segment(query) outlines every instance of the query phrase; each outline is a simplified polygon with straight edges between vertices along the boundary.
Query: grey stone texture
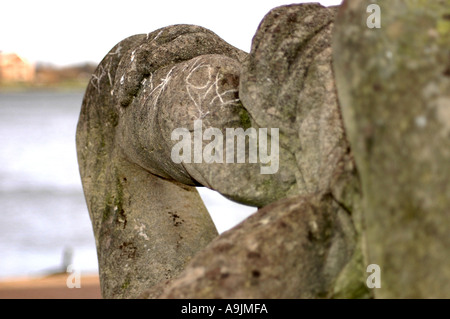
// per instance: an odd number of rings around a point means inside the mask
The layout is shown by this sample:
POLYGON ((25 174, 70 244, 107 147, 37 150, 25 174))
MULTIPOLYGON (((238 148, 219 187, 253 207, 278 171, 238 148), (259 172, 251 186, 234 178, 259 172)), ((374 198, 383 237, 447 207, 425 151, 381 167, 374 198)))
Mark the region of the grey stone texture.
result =
MULTIPOLYGON (((248 54, 231 46, 207 29, 190 25, 176 25, 124 39, 108 53, 98 67, 87 88, 77 129, 77 147, 81 178, 97 244, 102 292, 105 298, 294 298, 449 297, 449 182, 449 60, 449 13, 443 0, 426 7, 425 1, 389 1, 389 10, 382 9, 382 29, 369 29, 365 23, 367 2, 347 0, 340 8, 309 4, 282 6, 269 11, 258 27, 248 54), (279 143, 279 158, 273 157, 270 163, 250 162, 250 140, 245 141, 245 163, 226 163, 224 153, 211 152, 212 137, 198 140, 208 128, 216 128, 224 136, 214 135, 216 142, 225 137, 228 128, 269 132, 267 150, 279 143), (194 186, 209 187, 234 201, 259 207, 259 211, 235 227, 219 236, 194 186), (382 289, 368 290, 366 268, 371 262, 381 266, 382 289), (172 136, 179 129, 191 138, 180 153, 178 136, 172 136), (206 153, 224 159, 210 163, 203 160, 206 153), (263 169, 276 164, 277 170, 272 174, 261 174, 263 169), (173 149, 182 155, 191 161, 176 162, 173 149)), ((261 148, 265 144, 259 139, 256 145, 261 148)))
POLYGON ((237 226, 214 240, 206 249, 198 253, 183 273, 162 291, 150 291, 152 297, 167 298, 322 298, 334 297, 334 285, 338 275, 351 258, 354 248, 353 227, 346 211, 329 195, 312 195, 308 196, 286 198, 266 206, 237 226))
MULTIPOLYGON (((343 127, 334 82, 331 55, 331 34, 336 8, 327 8, 314 4, 285 6, 277 8, 268 13, 260 25, 253 40, 251 52, 242 64, 240 76, 239 97, 250 116, 254 127, 275 127, 280 129, 280 153, 288 151, 292 156, 286 166, 296 183, 296 195, 285 194, 290 199, 281 199, 261 209, 253 216, 235 228, 217 238, 193 260, 178 279, 147 291, 143 296, 167 298, 295 298, 368 297, 369 293, 364 285, 364 274, 359 231, 352 218, 358 214, 359 185, 355 168, 343 127), (321 235, 314 236, 315 230, 321 235)), ((278 188, 275 175, 270 186, 278 188)), ((249 182, 256 186, 259 182, 252 177, 249 182)), ((279 163, 286 162, 287 156, 282 156, 279 163)))
MULTIPOLYGON (((137 35, 124 40, 113 48, 99 65, 86 91, 77 131, 77 144, 81 175, 97 243, 103 297, 109 298, 133 298, 150 288, 148 296, 186 296, 190 294, 205 297, 222 296, 258 297, 258 291, 265 296, 305 297, 332 296, 335 289, 345 294, 349 286, 348 280, 338 280, 340 289, 334 288, 334 283, 345 265, 358 256, 358 235, 351 219, 354 188, 357 184, 356 173, 341 121, 331 67, 331 33, 335 11, 318 5, 294 5, 275 9, 265 17, 255 37, 251 53, 247 54, 227 44, 210 31, 197 26, 185 25, 170 26, 145 35, 137 35), (177 128, 185 128, 194 135, 194 122, 201 119, 204 129, 212 127, 225 132, 227 128, 265 128, 270 135, 273 127, 280 130, 278 170, 273 174, 261 174, 261 162, 249 163, 249 141, 246 145, 246 163, 175 163, 170 153, 177 142, 170 134, 177 128), (196 261, 205 263, 204 272, 217 271, 218 264, 225 260, 224 269, 234 269, 229 277, 232 289, 215 292, 221 285, 214 277, 176 290, 179 281, 169 284, 186 266, 191 259, 218 234, 194 187, 201 185, 216 190, 232 200, 261 207, 280 201, 262 214, 258 213, 231 237, 237 241, 227 255, 220 247, 231 240, 226 236, 219 236, 196 261), (245 277, 252 263, 234 250, 239 250, 241 237, 250 242, 261 241, 263 250, 257 252, 263 260, 272 260, 274 264, 253 272, 272 279, 263 285, 246 290, 245 277), (285 281, 280 274, 299 271, 304 274, 292 283, 293 287, 284 291, 285 281), (315 247, 308 262, 303 261, 305 250, 294 247, 315 247), (285 204, 285 197, 293 197, 304 205, 285 204), (289 254, 291 262, 286 267, 277 264, 289 254), (310 207, 319 207, 320 216, 313 215, 310 207), (273 250, 269 244, 276 239, 280 246, 273 250), (296 228, 311 232, 296 236, 296 228), (302 196, 316 198, 311 205, 302 196), (315 278, 319 276, 321 280, 304 281, 299 278, 315 278), (290 231, 276 226, 277 222, 287 226, 290 231), (289 221, 299 215, 296 226, 289 221), (161 288, 166 286, 170 292, 162 294, 161 288), (267 94, 281 97, 267 100, 267 94), (263 237, 257 225, 263 225, 263 237), (322 228, 323 234, 312 234, 322 228), (328 198, 322 203, 318 198, 328 198)), ((190 276, 199 269, 188 267, 183 276, 190 276)), ((278 142, 272 135, 267 138, 272 143, 278 142)), ((204 139, 202 148, 210 142, 204 139)))
POLYGON ((368 28, 366 24, 367 13, 361 16, 372 1, 357 1, 349 0, 344 2, 337 20, 333 40, 333 54, 336 79, 345 126, 362 182, 363 204, 367 264, 378 264, 381 269, 381 289, 375 289, 375 296, 381 298, 450 298, 450 182, 450 1, 409 1, 405 0, 378 2, 381 10, 381 28, 368 28))

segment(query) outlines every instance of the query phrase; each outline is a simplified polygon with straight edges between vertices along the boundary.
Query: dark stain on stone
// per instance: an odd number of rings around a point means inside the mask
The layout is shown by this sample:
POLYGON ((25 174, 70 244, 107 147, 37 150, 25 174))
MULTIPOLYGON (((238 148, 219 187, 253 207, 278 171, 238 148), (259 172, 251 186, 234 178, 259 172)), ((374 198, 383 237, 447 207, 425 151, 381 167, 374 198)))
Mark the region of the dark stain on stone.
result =
POLYGON ((137 249, 131 242, 123 242, 119 247, 119 248, 121 251, 121 256, 125 256, 130 259, 134 259, 136 257, 136 253, 137 249))
POLYGON ((382 87, 379 83, 374 83, 373 85, 373 89, 375 92, 379 92, 382 91, 383 88, 382 87))
POLYGON ((219 244, 215 245, 214 250, 215 251, 218 253, 224 253, 229 251, 234 247, 233 244, 227 242, 223 242, 221 243, 217 243, 219 244))
POLYGON ((127 224, 127 220, 125 212, 123 208, 121 208, 118 213, 117 221, 121 223, 123 223, 123 229, 125 229, 127 224))
POLYGON ((180 226, 184 223, 184 219, 183 219, 175 212, 173 212, 169 211, 168 213, 170 216, 172 220, 174 226, 176 227, 180 226))
POLYGON ((239 77, 235 75, 231 74, 224 74, 222 80, 221 78, 220 85, 222 86, 226 86, 224 85, 229 84, 229 86, 234 88, 239 86, 239 77))
POLYGON ((221 277, 221 271, 220 267, 216 267, 206 272, 205 276, 207 277, 205 278, 213 279, 221 277))
POLYGON ((450 77, 450 65, 448 66, 446 66, 448 67, 444 70, 443 75, 449 77, 450 77))
POLYGON ((260 253, 256 252, 249 252, 247 255, 248 258, 251 259, 256 259, 261 257, 260 253))
POLYGON ((227 272, 223 272, 220 274, 220 278, 223 279, 225 279, 229 277, 231 275, 227 272))
POLYGON ((288 22, 292 23, 296 23, 297 21, 297 13, 294 12, 294 13, 289 14, 288 17, 288 22))

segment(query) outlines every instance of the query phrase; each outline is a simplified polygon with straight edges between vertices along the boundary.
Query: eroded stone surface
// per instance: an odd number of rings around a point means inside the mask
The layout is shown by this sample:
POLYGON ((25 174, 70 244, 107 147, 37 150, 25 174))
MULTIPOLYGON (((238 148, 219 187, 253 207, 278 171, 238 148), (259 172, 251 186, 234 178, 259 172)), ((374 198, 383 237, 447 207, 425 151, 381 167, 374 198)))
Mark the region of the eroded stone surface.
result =
MULTIPOLYGON (((311 196, 284 199, 263 208, 236 227, 217 238, 194 258, 182 275, 171 283, 159 297, 164 298, 324 298, 333 296, 333 286, 336 278, 351 257, 355 243, 347 228, 351 223, 349 215, 329 196, 311 196)), ((155 298, 155 291, 148 293, 155 298)))
POLYGON ((381 269, 381 288, 374 291, 377 298, 448 298, 450 294, 450 245, 449 228, 450 186, 449 182, 450 158, 449 112, 450 108, 450 29, 448 1, 405 1, 378 2, 381 10, 381 28, 369 29, 366 24, 366 7, 373 2, 346 0, 342 6, 333 38, 334 63, 336 74, 336 79, 345 125, 360 174, 363 187, 366 253, 368 264, 378 264, 381 269))
MULTIPOLYGON (((99 65, 86 91, 77 131, 77 149, 83 186, 94 229, 98 252, 103 295, 107 298, 136 297, 147 288, 154 287, 147 296, 179 297, 198 296, 207 298, 216 296, 241 297, 300 297, 363 296, 362 279, 348 276, 361 268, 359 211, 358 207, 359 187, 356 170, 344 132, 335 90, 331 60, 331 34, 335 10, 316 5, 306 4, 276 8, 265 17, 257 32, 249 55, 229 45, 208 30, 195 26, 179 25, 128 38, 114 47, 99 65), (195 120, 201 120, 205 129, 211 127, 223 132, 228 128, 267 129, 274 144, 272 129, 279 129, 279 166, 275 174, 261 174, 262 163, 176 163, 171 156, 176 142, 170 136, 175 129, 184 128, 195 137, 195 120), (195 189, 195 185, 207 186, 236 201, 261 207, 272 203, 240 226, 219 237, 199 255, 179 278, 170 283, 166 281, 177 277, 192 258, 216 236, 215 228, 195 189), (254 269, 252 257, 258 260, 260 268, 254 269)), ((202 141, 202 149, 210 142, 202 141)))
POLYGON ((281 134, 281 146, 293 154, 296 160, 287 162, 288 170, 296 179, 298 195, 293 198, 280 200, 262 209, 243 223, 216 239, 192 261, 179 278, 148 290, 143 297, 182 298, 278 298, 368 297, 368 292, 363 283, 364 274, 360 238, 361 227, 351 219, 360 214, 358 206, 359 190, 355 167, 346 141, 334 84, 331 59, 331 33, 335 9, 327 9, 317 5, 283 6, 273 10, 264 18, 255 36, 251 52, 242 67, 239 96, 251 116, 252 124, 257 127, 279 127, 281 134), (311 235, 315 230, 321 239, 311 235))

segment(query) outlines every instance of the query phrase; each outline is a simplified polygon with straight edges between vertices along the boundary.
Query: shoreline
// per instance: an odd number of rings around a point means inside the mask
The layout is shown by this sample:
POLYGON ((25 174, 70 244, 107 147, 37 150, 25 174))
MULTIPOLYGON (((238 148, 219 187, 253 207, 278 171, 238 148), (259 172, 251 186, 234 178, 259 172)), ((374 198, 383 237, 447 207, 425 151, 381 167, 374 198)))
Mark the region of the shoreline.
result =
POLYGON ((13 277, 0 279, 0 299, 101 299, 100 284, 98 274, 81 275, 80 280, 80 288, 67 288, 67 282, 71 273, 60 273, 58 274, 50 275, 39 277, 13 277))

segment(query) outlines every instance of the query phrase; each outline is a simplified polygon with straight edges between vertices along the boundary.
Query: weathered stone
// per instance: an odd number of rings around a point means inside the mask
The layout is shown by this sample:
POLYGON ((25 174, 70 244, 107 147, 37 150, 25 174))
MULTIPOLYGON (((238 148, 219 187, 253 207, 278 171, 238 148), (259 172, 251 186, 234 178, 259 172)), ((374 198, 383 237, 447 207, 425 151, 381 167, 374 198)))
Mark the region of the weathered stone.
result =
MULTIPOLYGON (((218 297, 364 297, 367 291, 361 285, 362 261, 360 237, 359 183, 342 124, 333 77, 331 58, 331 33, 335 11, 316 4, 277 7, 265 17, 256 33, 250 55, 233 48, 208 30, 195 26, 177 25, 126 39, 113 48, 100 64, 87 89, 77 131, 77 146, 81 177, 94 229, 99 259, 103 297, 135 297, 151 286, 148 297, 218 297), (271 129, 280 129, 279 159, 272 159, 278 166, 274 174, 261 174, 263 162, 249 163, 249 142, 246 143, 246 163, 233 163, 175 162, 171 152, 178 142, 171 139, 173 130, 185 128, 193 138, 190 149, 195 150, 196 121, 201 120, 204 128, 216 128, 225 134, 227 128, 266 129, 270 135, 268 149, 277 141, 271 129), (186 266, 189 260, 216 236, 215 228, 193 186, 207 186, 236 201, 261 207, 272 203, 240 226, 221 236, 203 251, 179 278, 170 283, 186 266), (253 256, 259 268, 254 269, 253 256)), ((201 148, 208 146, 209 140, 202 140, 201 148)))
POLYGON ((331 34, 336 9, 323 7, 317 4, 305 4, 278 7, 272 10, 264 17, 253 39, 251 52, 243 67, 239 93, 243 104, 260 127, 272 126, 280 128, 280 143, 295 156, 295 161, 290 168, 295 175, 301 195, 330 190, 330 182, 334 174, 341 174, 336 171, 348 152, 348 148, 342 123, 336 93, 332 68, 331 49, 331 34))
POLYGON ((249 205, 262 206, 291 194, 297 193, 296 182, 287 163, 294 163, 292 155, 285 150, 280 150, 279 166, 274 174, 261 174, 261 163, 249 163, 249 142, 246 143, 246 163, 227 163, 225 150, 227 129, 236 128, 259 130, 240 103, 238 93, 239 77, 241 69, 239 61, 223 55, 201 55, 201 56, 157 70, 145 81, 132 103, 126 108, 121 107, 118 128, 118 143, 128 158, 154 174, 167 179, 173 179, 188 185, 203 185, 218 191, 229 198, 249 205), (217 129, 220 133, 223 144, 221 162, 207 162, 203 157, 203 151, 211 141, 203 138, 203 132, 209 128, 217 129), (172 140, 172 131, 183 128, 189 131, 190 145, 189 162, 175 163, 171 156, 172 150, 182 137, 175 136, 176 140, 172 140), (200 120, 200 162, 195 158, 196 144, 195 122, 200 120))
MULTIPOLYGON (((176 26, 146 35, 133 36, 121 42, 112 49, 99 65, 86 91, 77 131, 77 151, 84 191, 94 229, 98 253, 102 293, 105 298, 138 296, 145 288, 177 275, 195 253, 217 235, 214 225, 195 188, 160 178, 141 168, 138 162, 130 161, 130 154, 124 154, 119 142, 123 129, 120 124, 121 112, 125 104, 124 100, 130 99, 139 90, 140 74, 133 73, 134 68, 143 63, 133 64, 133 57, 144 44, 158 40, 162 45, 173 38, 177 39, 176 45, 186 44, 193 39, 208 37, 218 38, 210 32, 198 27, 186 26, 176 26)), ((169 56, 159 64, 166 65, 194 57, 199 54, 226 51, 224 42, 211 41, 209 50, 200 40, 197 52, 194 45, 189 45, 189 51, 183 56, 185 47, 178 47, 180 54, 174 57, 169 56)), ((170 42, 166 49, 171 50, 170 42)), ((132 143, 134 138, 127 142, 132 143)))
MULTIPOLYGON (((148 287, 176 275, 196 251, 204 247, 216 234, 215 228, 193 186, 205 185, 233 199, 259 206, 284 197, 295 188, 295 179, 282 163, 276 177, 260 174, 260 164, 192 163, 175 164, 171 157, 171 150, 176 141, 171 141, 171 132, 176 128, 185 127, 191 130, 195 119, 202 119, 206 127, 212 126, 219 129, 252 126, 251 120, 237 97, 241 61, 247 54, 228 45, 211 32, 200 27, 179 25, 158 30, 150 34, 131 37, 117 44, 99 65, 86 91, 77 131, 77 145, 81 176, 97 243, 103 293, 105 297, 134 297, 144 286, 148 287), (139 274, 139 280, 130 280, 135 274, 139 274)), ((286 152, 280 155, 281 163, 288 162, 285 157, 286 152)))
POLYGON ((266 15, 255 36, 251 52, 242 69, 239 96, 252 119, 252 124, 257 127, 280 127, 282 147, 295 155, 296 161, 288 162, 287 168, 296 179, 299 193, 305 196, 282 200, 261 209, 254 215, 235 228, 222 235, 196 256, 179 278, 155 287, 145 293, 143 297, 182 298, 278 298, 365 297, 369 295, 364 284, 363 257, 361 253, 360 233, 361 229, 359 224, 355 226, 351 216, 358 214, 359 188, 355 166, 346 141, 335 90, 331 60, 331 33, 334 10, 315 5, 299 5, 276 8, 266 15), (315 228, 320 239, 311 235, 311 227, 315 228))
POLYGON ((401 1, 377 2, 381 9, 381 28, 369 29, 366 24, 366 9, 373 1, 346 0, 341 8, 333 39, 334 63, 337 85, 345 124, 362 182, 365 240, 368 263, 378 264, 381 269, 381 289, 375 289, 375 296, 382 298, 448 298, 450 294, 450 216, 449 212, 450 202, 450 40, 449 1, 401 1))
MULTIPOLYGON (((319 298, 325 298, 333 295, 333 285, 337 276, 353 254, 355 239, 348 230, 352 228, 350 217, 332 197, 316 195, 307 197, 295 197, 281 200, 265 207, 231 230, 224 233, 216 239, 194 258, 185 271, 167 287, 159 297, 164 298, 319 298)), ((156 292, 146 292, 154 297, 156 292)))
POLYGON ((352 258, 336 281, 334 297, 352 297, 356 298, 369 296, 364 282, 365 272, 365 260, 361 250, 362 217, 359 203, 361 194, 357 172, 343 125, 336 90, 332 64, 331 38, 337 6, 326 8, 316 4, 304 4, 298 5, 284 6, 271 10, 263 19, 254 37, 250 54, 243 67, 240 86, 240 97, 244 106, 258 125, 280 127, 280 144, 293 153, 297 163, 290 166, 291 171, 295 174, 299 193, 304 195, 329 192, 352 216, 352 223, 355 228, 355 246, 352 258))

